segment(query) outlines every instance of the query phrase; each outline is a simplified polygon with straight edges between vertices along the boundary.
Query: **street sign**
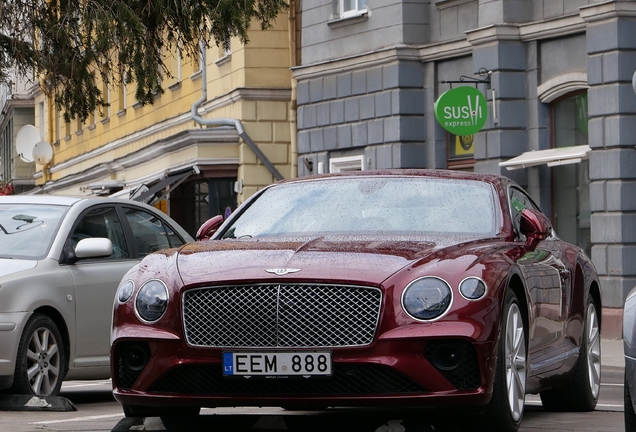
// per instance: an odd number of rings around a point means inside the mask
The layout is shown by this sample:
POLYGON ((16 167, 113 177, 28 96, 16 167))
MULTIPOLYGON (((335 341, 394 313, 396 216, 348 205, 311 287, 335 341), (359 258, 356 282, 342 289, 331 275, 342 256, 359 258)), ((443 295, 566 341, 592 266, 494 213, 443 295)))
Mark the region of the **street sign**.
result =
POLYGON ((482 129, 485 124, 487 117, 487 102, 485 97, 478 89, 468 86, 461 86, 447 91, 440 96, 435 103, 434 108, 435 117, 442 127, 449 132, 455 135, 460 136, 472 135, 482 129))

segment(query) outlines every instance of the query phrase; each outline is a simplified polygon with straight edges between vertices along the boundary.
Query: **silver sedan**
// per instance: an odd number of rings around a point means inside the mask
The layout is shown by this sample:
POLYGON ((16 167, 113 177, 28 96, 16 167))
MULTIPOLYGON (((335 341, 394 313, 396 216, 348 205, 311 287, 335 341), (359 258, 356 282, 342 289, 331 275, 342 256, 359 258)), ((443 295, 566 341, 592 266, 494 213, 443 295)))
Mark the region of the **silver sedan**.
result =
POLYGON ((81 198, 42 196, 2 196, 0 200, 0 389, 8 389, 15 393, 45 396, 57 394, 64 379, 104 379, 110 376, 109 341, 113 302, 117 287, 123 275, 149 253, 179 246, 193 240, 177 223, 155 208, 133 201, 99 197, 81 198))

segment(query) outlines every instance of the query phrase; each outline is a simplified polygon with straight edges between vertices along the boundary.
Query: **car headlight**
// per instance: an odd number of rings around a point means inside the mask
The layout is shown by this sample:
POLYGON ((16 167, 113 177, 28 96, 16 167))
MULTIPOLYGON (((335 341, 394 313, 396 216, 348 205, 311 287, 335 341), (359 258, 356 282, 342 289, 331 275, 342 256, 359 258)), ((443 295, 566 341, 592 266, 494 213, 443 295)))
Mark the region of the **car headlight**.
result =
POLYGON ((419 320, 431 320, 439 317, 447 311, 452 301, 452 292, 450 286, 444 280, 434 277, 424 277, 410 283, 404 291, 402 295, 402 305, 405 311, 412 317, 419 320))
POLYGON ((131 297, 133 293, 134 289, 134 284, 131 280, 127 280, 119 286, 117 293, 117 298, 120 303, 124 303, 128 301, 131 297))
POLYGON ((162 281, 156 280, 150 280, 141 287, 137 295, 135 303, 135 308, 139 317, 146 321, 152 322, 158 320, 166 312, 168 301, 168 291, 166 286, 162 281))
POLYGON ((459 289, 461 295, 468 300, 476 300, 482 298, 485 294, 487 289, 485 283, 480 279, 476 277, 468 277, 460 282, 459 289))

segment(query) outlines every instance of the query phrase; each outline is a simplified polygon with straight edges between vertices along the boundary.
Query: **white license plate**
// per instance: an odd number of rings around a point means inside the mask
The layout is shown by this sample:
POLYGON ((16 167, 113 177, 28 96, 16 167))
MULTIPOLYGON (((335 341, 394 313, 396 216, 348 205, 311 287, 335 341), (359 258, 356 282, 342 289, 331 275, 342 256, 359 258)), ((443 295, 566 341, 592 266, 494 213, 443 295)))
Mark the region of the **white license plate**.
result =
POLYGON ((223 352, 223 376, 329 376, 332 372, 332 356, 330 351, 304 351, 300 352, 223 352))

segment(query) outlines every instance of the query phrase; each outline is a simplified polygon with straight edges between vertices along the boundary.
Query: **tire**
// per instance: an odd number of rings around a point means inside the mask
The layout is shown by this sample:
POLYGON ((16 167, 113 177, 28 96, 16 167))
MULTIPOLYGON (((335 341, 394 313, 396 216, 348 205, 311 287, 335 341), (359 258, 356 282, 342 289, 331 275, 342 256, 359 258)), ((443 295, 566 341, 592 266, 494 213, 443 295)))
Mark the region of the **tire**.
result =
POLYGON ((543 406, 547 411, 572 412, 580 412, 593 411, 597 403, 600 389, 601 367, 601 356, 600 333, 598 314, 596 307, 591 298, 587 299, 584 331, 578 359, 568 383, 560 387, 554 388, 540 393, 543 406))
POLYGON ((486 408, 486 412, 478 420, 480 429, 485 431, 516 432, 520 426, 524 411, 527 367, 527 346, 525 321, 517 298, 512 290, 508 288, 503 306, 501 327, 497 351, 497 358, 492 397, 486 408))
POLYGON ((66 364, 64 344, 60 333, 55 323, 46 315, 35 313, 28 320, 21 337, 18 349, 12 393, 32 395, 43 397, 58 395, 65 374, 66 364))
POLYGON ((636 414, 633 407, 632 400, 627 379, 627 375, 625 373, 624 392, 624 410, 625 432, 636 432, 636 414))

